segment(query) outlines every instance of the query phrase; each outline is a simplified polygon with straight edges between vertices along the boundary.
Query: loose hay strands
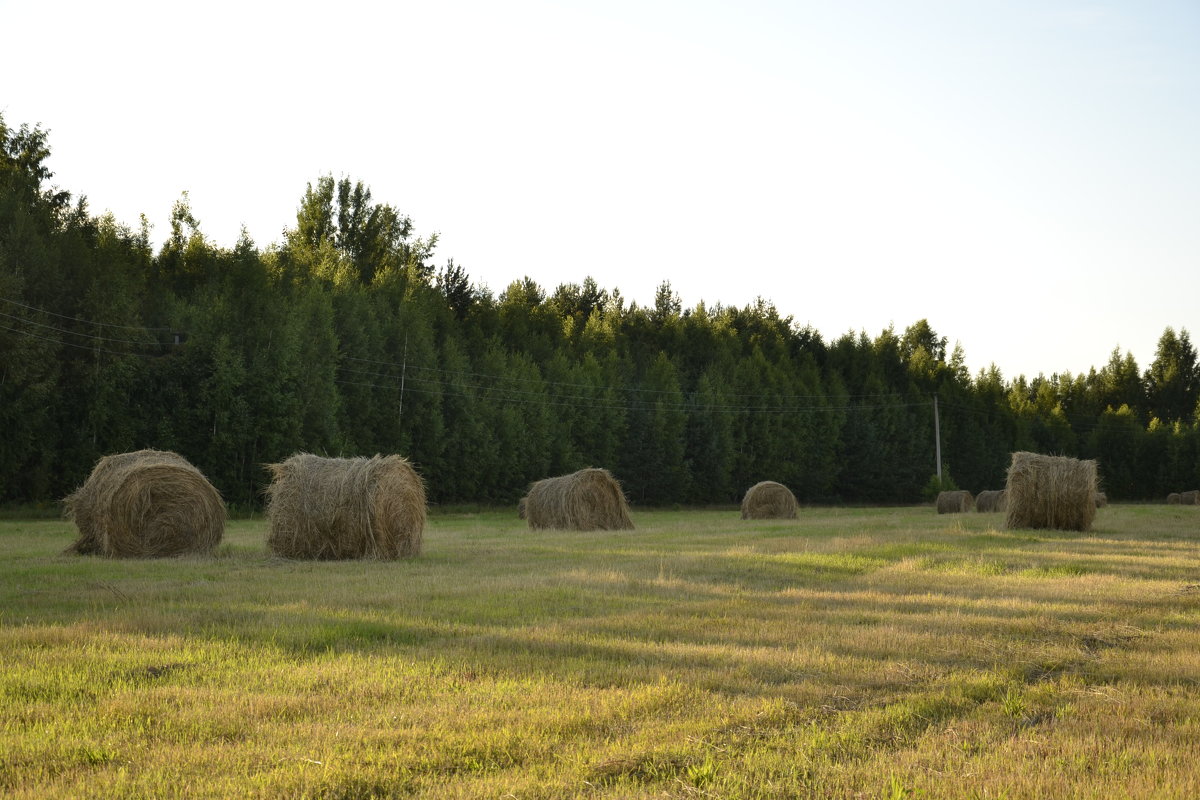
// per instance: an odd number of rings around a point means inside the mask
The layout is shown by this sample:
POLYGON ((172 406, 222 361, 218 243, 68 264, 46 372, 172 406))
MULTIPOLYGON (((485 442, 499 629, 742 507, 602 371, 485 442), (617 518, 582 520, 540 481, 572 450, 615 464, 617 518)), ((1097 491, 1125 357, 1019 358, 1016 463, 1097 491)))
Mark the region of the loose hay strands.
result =
POLYGON ((974 499, 969 491, 963 490, 941 491, 937 497, 936 506, 938 514, 957 513, 964 513, 970 511, 974 503, 974 499))
POLYGON ((226 508, 218 492, 201 472, 180 455, 169 451, 141 450, 101 457, 83 485, 65 499, 65 514, 79 529, 79 538, 64 552, 129 558, 166 557, 188 554, 212 554, 225 532, 226 508))
POLYGON ((1181 495, 1178 493, 1169 493, 1167 497, 1167 505, 1181 505, 1181 495))
POLYGON ((1200 490, 1193 490, 1180 493, 1180 505, 1196 505, 1200 504, 1200 490))
POLYGON ((539 529, 546 528, 576 530, 626 530, 635 528, 630 517, 627 501, 619 483, 606 469, 588 468, 566 475, 543 479, 532 484, 525 498, 525 514, 530 528, 539 529))
POLYGON ((798 504, 794 495, 785 485, 772 481, 762 481, 749 488, 745 493, 741 506, 741 516, 742 520, 753 519, 795 519, 798 514, 798 504))
POLYGON ((274 479, 268 488, 268 546, 274 554, 287 558, 329 560, 365 558, 392 559, 417 556, 420 552, 426 516, 426 499, 423 481, 406 459, 396 455, 350 458, 328 458, 301 453, 281 463, 268 465, 274 479))
POLYGON ((977 496, 975 502, 975 507, 978 512, 1000 512, 1005 510, 1005 494, 1004 490, 986 490, 980 492, 977 496))
POLYGON ((1032 528, 1083 531, 1089 530, 1096 513, 1097 466, 1095 461, 1043 455, 1026 452, 1014 452, 1009 470, 1006 490, 1008 506, 1006 524, 1008 528, 1032 528))

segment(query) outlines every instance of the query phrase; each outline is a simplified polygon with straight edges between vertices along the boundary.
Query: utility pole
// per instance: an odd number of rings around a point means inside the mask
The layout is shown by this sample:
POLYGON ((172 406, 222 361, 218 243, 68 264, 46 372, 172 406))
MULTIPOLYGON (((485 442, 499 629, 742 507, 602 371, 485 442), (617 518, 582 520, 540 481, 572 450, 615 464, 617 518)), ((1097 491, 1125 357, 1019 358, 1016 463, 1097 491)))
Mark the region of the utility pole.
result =
POLYGON ((942 478, 942 466, 940 436, 940 425, 937 393, 933 394, 933 406, 935 429, 936 474, 940 486, 942 478))
POLYGON ((398 422, 402 422, 403 406, 405 386, 408 335, 406 332, 402 363, 402 370, 398 416, 398 422))

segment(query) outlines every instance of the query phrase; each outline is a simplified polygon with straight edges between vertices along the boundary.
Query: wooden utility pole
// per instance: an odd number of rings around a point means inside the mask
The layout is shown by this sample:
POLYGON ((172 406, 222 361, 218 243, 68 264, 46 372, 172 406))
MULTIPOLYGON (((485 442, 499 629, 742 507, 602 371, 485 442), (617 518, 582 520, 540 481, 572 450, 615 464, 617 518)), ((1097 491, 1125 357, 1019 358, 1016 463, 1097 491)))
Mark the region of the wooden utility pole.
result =
POLYGON ((403 354, 401 382, 398 415, 398 422, 402 422, 403 407, 405 386, 407 354, 408 336, 406 332, 403 354))
POLYGON ((940 436, 940 426, 938 402, 938 398, 935 392, 933 399, 933 406, 935 429, 936 474, 940 485, 942 478, 942 466, 940 436))

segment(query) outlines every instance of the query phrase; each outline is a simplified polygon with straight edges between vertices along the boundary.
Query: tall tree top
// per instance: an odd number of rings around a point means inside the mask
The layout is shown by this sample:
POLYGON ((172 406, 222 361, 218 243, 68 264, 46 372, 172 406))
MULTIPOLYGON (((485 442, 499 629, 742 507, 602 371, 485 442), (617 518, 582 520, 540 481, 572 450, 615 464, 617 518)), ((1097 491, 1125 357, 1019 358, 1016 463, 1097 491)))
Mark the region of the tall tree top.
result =
POLYGON ((1197 366, 1197 354, 1186 328, 1177 333, 1168 325, 1159 340, 1155 357, 1145 375, 1145 385, 1149 410, 1153 416, 1165 422, 1186 421, 1196 413, 1198 396, 1200 392, 1200 371, 1197 366))

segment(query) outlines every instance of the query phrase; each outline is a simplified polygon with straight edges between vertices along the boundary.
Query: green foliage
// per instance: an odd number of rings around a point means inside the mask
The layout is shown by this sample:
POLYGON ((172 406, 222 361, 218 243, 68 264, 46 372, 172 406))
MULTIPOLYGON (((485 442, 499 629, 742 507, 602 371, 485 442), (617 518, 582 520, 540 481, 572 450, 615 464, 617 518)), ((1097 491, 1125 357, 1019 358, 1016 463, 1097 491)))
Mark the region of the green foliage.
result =
POLYGON ((1166 328, 1151 366, 1143 375, 1130 354, 1116 350, 1098 371, 1005 380, 994 366, 971 379, 961 350, 922 318, 902 331, 849 333, 828 343, 760 298, 744 308, 699 305, 686 310, 668 281, 659 284, 652 305, 642 307, 589 277, 548 291, 526 276, 494 296, 452 261, 434 270, 435 236, 419 237, 412 221, 360 182, 323 176, 307 186, 284 242, 261 252, 244 234, 230 250, 206 239, 184 193, 172 209, 169 233, 158 253, 151 252, 146 221, 135 232, 110 217, 91 217, 85 203, 50 185, 48 137, 39 128, 9 128, 0 117, 0 451, 0 501, 53 501, 73 489, 102 454, 144 447, 176 449, 199 466, 235 505, 259 503, 265 465, 300 450, 349 455, 399 451, 419 465, 434 502, 512 502, 532 480, 587 466, 612 468, 639 504, 731 504, 760 479, 785 482, 802 502, 909 503, 945 488, 927 480, 935 461, 932 395, 940 397, 942 449, 962 486, 976 492, 1001 485, 1013 449, 1098 458, 1104 486, 1115 499, 1151 498, 1200 485, 1200 367, 1187 330, 1166 328))
POLYGON ((1117 409, 1108 408, 1104 411, 1091 438, 1091 450, 1100 463, 1105 465, 1103 471, 1105 488, 1113 499, 1127 499, 1137 497, 1140 478, 1136 458, 1139 440, 1143 433, 1143 429, 1134 412, 1128 405, 1122 405, 1117 409))
POLYGON ((944 467, 940 478, 936 473, 931 475, 922 490, 921 495, 923 500, 927 501, 931 501, 937 498, 938 494, 944 491, 954 491, 960 488, 950 475, 947 468, 944 467))
POLYGON ((676 368, 666 353, 661 352, 636 383, 638 387, 628 397, 627 435, 620 462, 620 474, 631 500, 652 505, 666 504, 687 496, 687 475, 684 458, 685 450, 686 410, 676 368))
POLYGON ((1011 718, 1016 719, 1020 719, 1025 713, 1027 709, 1027 704, 1023 694, 1019 688, 1010 686, 1006 691, 1000 701, 1004 713, 1011 718))
POLYGON ((922 795, 908 788, 900 778, 894 775, 889 777, 888 783, 882 796, 886 800, 911 800, 922 795))
POLYGON ((689 782, 694 786, 701 789, 715 782, 718 775, 718 767, 716 762, 709 756, 701 763, 689 765, 686 770, 686 776, 689 782))
POLYGON ((1200 394, 1200 368, 1197 364, 1197 354, 1187 331, 1183 329, 1177 336, 1173 328, 1167 327, 1159 340, 1155 358, 1145 376, 1145 391, 1150 412, 1155 417, 1166 422, 1189 421, 1195 412, 1200 394))

